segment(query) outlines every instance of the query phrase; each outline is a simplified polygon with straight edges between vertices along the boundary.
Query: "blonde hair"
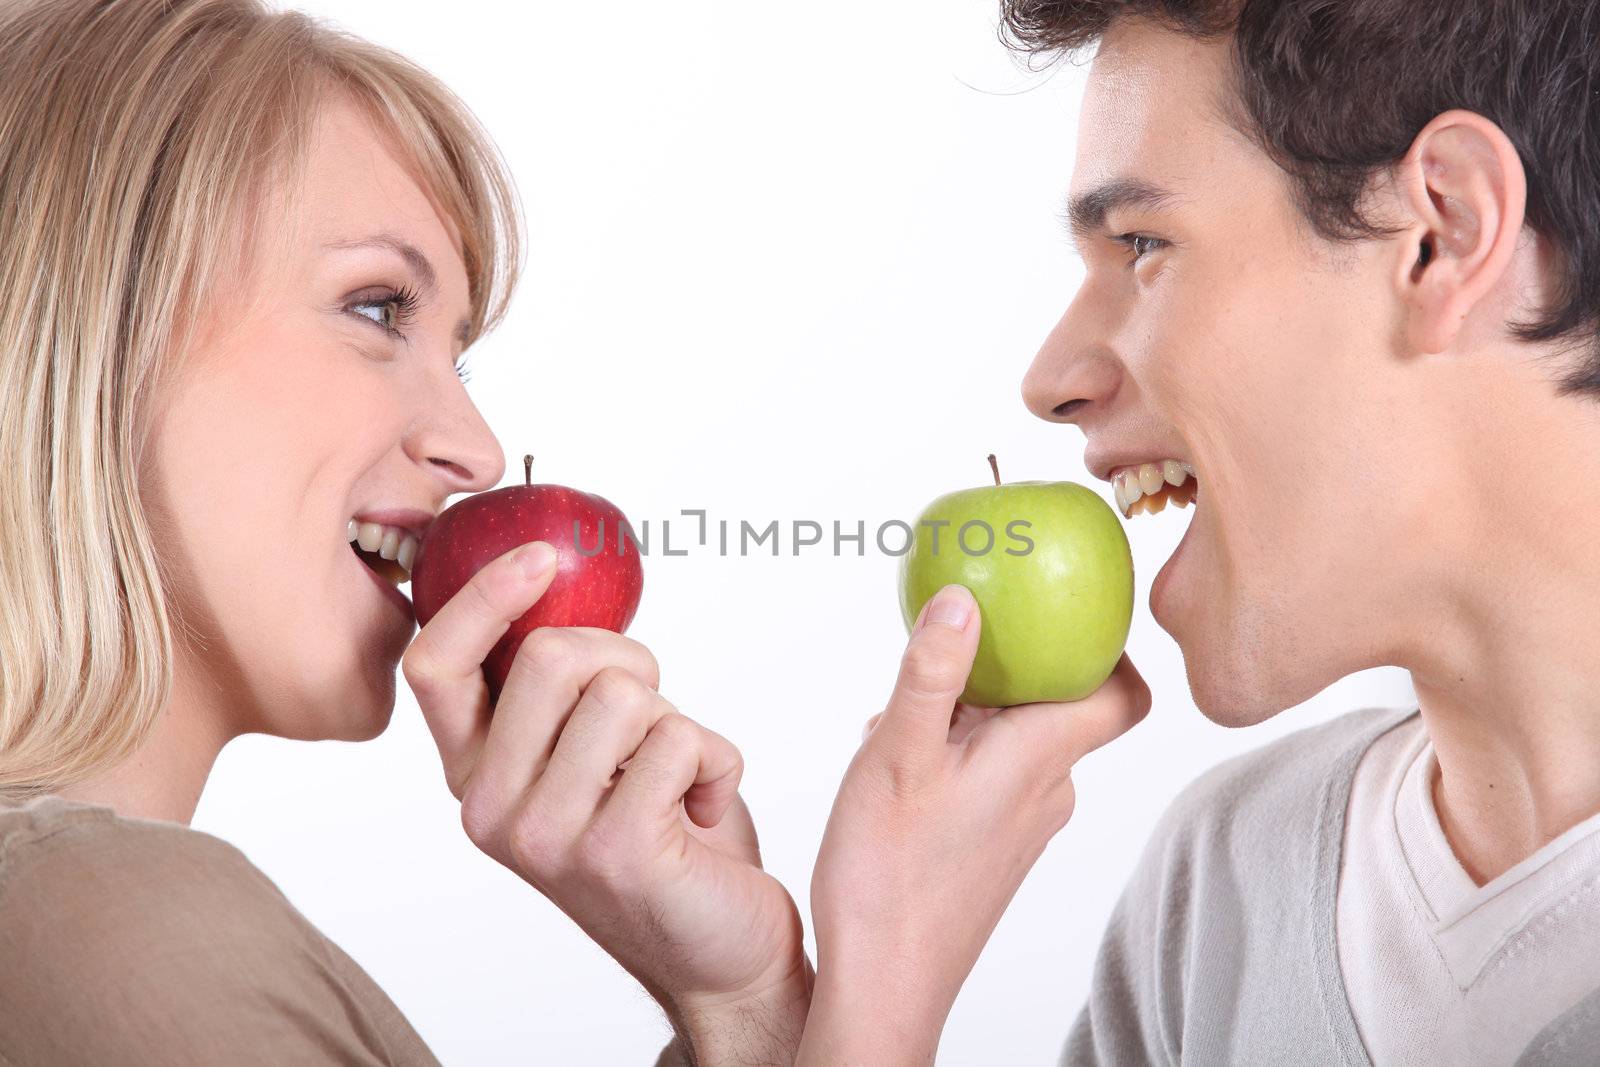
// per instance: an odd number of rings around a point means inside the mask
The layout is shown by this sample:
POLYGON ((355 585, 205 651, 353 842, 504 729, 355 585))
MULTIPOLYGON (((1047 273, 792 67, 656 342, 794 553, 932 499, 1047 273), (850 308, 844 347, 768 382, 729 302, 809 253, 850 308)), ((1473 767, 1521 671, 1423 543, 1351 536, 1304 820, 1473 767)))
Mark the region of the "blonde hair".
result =
POLYGON ((124 759, 143 741, 173 691, 175 621, 137 482, 153 399, 172 373, 224 255, 236 255, 270 183, 294 175, 303 162, 316 110, 331 90, 348 94, 392 140, 458 234, 471 288, 471 340, 503 315, 520 261, 520 212, 504 162, 463 104, 435 79, 406 59, 298 13, 273 11, 258 0, 3 0, 0 4, 0 254, 6 266, 0 293, 0 665, 0 795, 24 796, 61 788, 124 759))

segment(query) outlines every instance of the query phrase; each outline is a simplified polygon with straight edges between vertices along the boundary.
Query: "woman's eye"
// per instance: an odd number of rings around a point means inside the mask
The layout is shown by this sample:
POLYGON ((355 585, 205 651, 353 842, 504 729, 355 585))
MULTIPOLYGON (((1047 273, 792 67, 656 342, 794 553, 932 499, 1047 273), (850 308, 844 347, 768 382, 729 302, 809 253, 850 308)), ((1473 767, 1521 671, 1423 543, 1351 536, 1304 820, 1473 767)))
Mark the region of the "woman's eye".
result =
POLYGON ((354 310, 378 324, 389 328, 393 327, 392 307, 393 309, 393 301, 386 301, 382 303, 372 303, 357 305, 354 310))
POLYGON ((392 336, 402 337, 402 329, 411 319, 417 304, 417 295, 403 289, 356 300, 349 306, 349 310, 374 323, 392 336))

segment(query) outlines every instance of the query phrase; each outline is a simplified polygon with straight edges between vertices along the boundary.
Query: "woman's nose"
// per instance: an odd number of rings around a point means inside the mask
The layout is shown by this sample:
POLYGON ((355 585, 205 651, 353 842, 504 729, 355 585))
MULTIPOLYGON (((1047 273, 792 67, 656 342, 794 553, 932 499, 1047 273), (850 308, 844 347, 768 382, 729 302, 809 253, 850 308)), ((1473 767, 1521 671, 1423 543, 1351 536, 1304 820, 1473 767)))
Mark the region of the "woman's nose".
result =
POLYGON ((448 494, 485 491, 495 486, 503 477, 506 465, 503 449, 475 405, 461 391, 459 400, 446 411, 436 411, 416 425, 406 443, 407 453, 414 461, 427 464, 434 475, 446 483, 448 494))

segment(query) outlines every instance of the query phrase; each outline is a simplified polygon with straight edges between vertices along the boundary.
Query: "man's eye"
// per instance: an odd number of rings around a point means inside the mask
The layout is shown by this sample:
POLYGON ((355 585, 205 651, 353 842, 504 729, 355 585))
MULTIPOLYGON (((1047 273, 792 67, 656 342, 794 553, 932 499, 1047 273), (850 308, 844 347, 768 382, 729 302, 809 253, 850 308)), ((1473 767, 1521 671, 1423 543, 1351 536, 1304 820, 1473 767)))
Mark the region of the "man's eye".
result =
POLYGON ((1144 235, 1132 234, 1121 235, 1116 239, 1129 247, 1133 252, 1135 261, 1141 259, 1146 255, 1166 246, 1167 242, 1161 239, 1144 235))

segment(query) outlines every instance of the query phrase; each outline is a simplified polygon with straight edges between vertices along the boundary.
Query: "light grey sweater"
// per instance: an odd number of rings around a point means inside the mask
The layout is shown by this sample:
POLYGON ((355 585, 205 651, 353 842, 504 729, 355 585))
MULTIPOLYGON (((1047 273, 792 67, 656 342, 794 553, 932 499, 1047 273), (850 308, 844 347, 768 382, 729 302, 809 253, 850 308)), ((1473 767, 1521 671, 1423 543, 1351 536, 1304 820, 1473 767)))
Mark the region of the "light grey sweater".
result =
MULTIPOLYGON (((1090 997, 1071 1030, 1061 1061, 1063 1067, 1175 1064, 1198 1065, 1369 1064, 1348 1003, 1336 951, 1334 920, 1346 804, 1357 763, 1373 739, 1417 711, 1413 709, 1364 709, 1296 733, 1212 768, 1190 784, 1164 814, 1112 915, 1095 964, 1090 997)), ((1523 1053, 1519 1066, 1600 1064, 1600 967, 1596 966, 1596 991, 1545 1028, 1523 1053)))

